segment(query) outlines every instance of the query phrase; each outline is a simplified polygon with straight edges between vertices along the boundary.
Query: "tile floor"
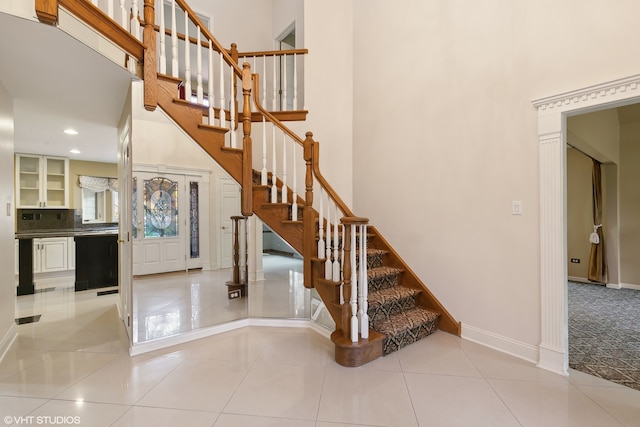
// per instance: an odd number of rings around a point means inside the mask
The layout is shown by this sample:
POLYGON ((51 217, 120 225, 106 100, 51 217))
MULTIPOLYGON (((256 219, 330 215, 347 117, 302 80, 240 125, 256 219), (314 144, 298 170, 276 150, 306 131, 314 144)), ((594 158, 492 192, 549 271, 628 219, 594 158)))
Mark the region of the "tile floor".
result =
MULTIPOLYGON (((118 294, 96 296, 95 292, 76 292, 62 289, 18 300, 17 312, 30 316, 36 310, 43 316, 38 322, 19 325, 17 339, 0 364, 0 415, 5 425, 160 426, 243 426, 312 427, 378 426, 640 426, 640 392, 574 371, 566 378, 539 369, 528 363, 442 332, 360 368, 345 368, 334 363, 332 345, 327 338, 307 328, 249 327, 130 358, 127 352, 127 338, 116 308, 118 294)), ((269 297, 265 307, 252 307, 263 312, 291 314, 288 308, 267 307, 278 299, 269 297)), ((192 305, 183 298, 175 298, 175 305, 185 304, 192 305)))

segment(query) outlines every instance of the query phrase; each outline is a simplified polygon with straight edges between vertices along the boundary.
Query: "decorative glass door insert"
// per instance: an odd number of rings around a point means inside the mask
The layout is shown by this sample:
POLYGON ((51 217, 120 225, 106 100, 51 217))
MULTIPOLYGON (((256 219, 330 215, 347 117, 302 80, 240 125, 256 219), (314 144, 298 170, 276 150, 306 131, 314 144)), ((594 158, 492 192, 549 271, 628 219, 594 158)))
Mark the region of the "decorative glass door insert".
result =
POLYGON ((148 180, 144 180, 144 238, 174 237, 178 236, 178 182, 162 177, 157 177, 148 180))

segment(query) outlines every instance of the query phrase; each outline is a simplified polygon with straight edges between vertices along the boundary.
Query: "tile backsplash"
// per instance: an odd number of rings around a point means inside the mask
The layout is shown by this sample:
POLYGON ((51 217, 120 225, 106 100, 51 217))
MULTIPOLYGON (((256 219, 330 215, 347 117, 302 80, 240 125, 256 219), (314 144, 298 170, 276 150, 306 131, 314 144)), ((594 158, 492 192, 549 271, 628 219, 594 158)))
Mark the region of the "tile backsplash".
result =
POLYGON ((17 209, 16 231, 43 230, 58 230, 79 228, 82 224, 82 210, 78 209, 17 209))

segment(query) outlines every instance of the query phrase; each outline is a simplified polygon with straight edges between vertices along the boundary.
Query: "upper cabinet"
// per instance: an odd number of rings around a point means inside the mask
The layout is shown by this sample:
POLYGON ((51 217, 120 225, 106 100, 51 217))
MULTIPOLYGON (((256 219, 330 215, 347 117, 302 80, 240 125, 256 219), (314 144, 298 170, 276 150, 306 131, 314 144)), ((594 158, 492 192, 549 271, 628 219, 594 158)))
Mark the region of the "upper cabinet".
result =
POLYGON ((68 208, 69 204, 68 174, 69 168, 69 162, 67 158, 41 156, 22 154, 16 154, 16 208, 68 208))

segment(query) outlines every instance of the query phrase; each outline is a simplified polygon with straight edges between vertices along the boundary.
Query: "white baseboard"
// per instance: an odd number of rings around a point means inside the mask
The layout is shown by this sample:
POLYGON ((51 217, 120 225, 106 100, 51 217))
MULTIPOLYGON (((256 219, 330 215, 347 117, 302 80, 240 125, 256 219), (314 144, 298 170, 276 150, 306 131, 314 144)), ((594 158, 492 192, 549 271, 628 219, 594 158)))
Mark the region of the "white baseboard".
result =
POLYGON ((223 324, 189 331, 178 334, 178 335, 135 344, 131 347, 129 353, 133 356, 155 351, 176 345, 219 334, 250 326, 301 328, 308 328, 330 339, 331 332, 312 321, 303 319, 274 319, 250 318, 235 321, 223 324))
POLYGON ((631 289, 636 290, 640 290, 640 285, 635 284, 621 283, 620 284, 620 288, 631 289))
POLYGON ((17 326, 14 321, 5 335, 0 341, 0 362, 2 361, 17 336, 17 326))
POLYGON ((539 352, 538 347, 528 344, 506 337, 465 324, 462 324, 462 332, 461 337, 468 340, 533 363, 538 363, 539 357, 539 352))

